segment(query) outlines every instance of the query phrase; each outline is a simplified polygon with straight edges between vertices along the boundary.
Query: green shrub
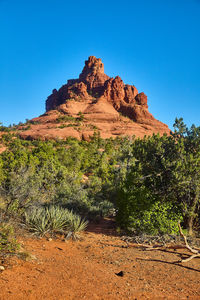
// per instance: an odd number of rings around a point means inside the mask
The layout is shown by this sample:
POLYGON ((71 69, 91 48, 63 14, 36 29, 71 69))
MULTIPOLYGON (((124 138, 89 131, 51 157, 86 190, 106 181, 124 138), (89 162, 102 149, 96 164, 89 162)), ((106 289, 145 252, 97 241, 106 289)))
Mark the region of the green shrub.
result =
POLYGON ((172 204, 168 203, 155 202, 151 208, 141 211, 136 211, 131 214, 128 219, 128 230, 134 232, 139 233, 143 233, 155 235, 162 234, 178 234, 178 227, 177 225, 179 221, 182 221, 182 217, 180 213, 176 212, 174 207, 172 204))
POLYGON ((79 233, 82 231, 84 231, 86 229, 88 222, 82 219, 81 218, 79 215, 73 214, 71 211, 68 217, 69 218, 68 221, 67 228, 69 232, 73 239, 75 239, 79 237, 78 234, 79 233))
POLYGON ((61 207, 55 206, 51 206, 50 208, 46 208, 45 214, 48 215, 49 221, 49 226, 51 231, 53 232, 57 232, 62 231, 66 229, 68 225, 68 221, 70 217, 70 213, 68 210, 60 208, 61 207))
POLYGON ((61 125, 57 127, 61 129, 68 127, 66 124, 61 124, 61 125))
POLYGON ((14 230, 12 225, 5 223, 1 223, 0 226, 0 255, 12 253, 15 253, 19 248, 20 247, 16 240, 14 236, 14 230))
POLYGON ((79 112, 78 114, 79 118, 78 116, 78 121, 82 122, 84 119, 85 118, 83 113, 81 112, 79 112))
POLYGON ((44 235, 47 233, 66 233, 71 232, 75 237, 76 232, 79 232, 85 229, 87 225, 87 222, 81 219, 81 217, 66 209, 61 208, 57 206, 52 206, 50 207, 45 207, 35 208, 25 213, 25 223, 28 227, 30 231, 40 235, 44 235))
POLYGON ((58 117, 56 121, 58 123, 63 122, 67 122, 74 121, 77 119, 73 117, 68 115, 64 115, 59 117, 58 117))
MULTIPOLYGON (((104 140, 100 138, 100 134, 96 129, 90 142, 77 140, 72 138, 60 141, 42 141, 36 140, 32 141, 22 140, 16 134, 4 133, 1 138, 1 144, 8 149, 0 154, 0 206, 6 217, 19 218, 29 207, 48 205, 57 205, 89 219, 102 218, 117 210, 117 219, 119 226, 136 231, 163 232, 167 230, 174 232, 172 221, 175 223, 181 212, 183 219, 183 226, 192 232, 192 228, 200 227, 200 127, 193 126, 188 130, 181 119, 175 121, 175 132, 171 136, 163 135, 162 137, 155 135, 141 139, 120 138, 104 140), (163 219, 167 225, 161 224, 163 219)), ((83 115, 79 113, 75 118, 62 114, 58 118, 61 127, 70 126, 79 131, 82 125, 81 120, 83 115)), ((53 226, 48 228, 47 214, 41 214, 41 232, 55 230, 53 226)), ((23 128, 28 128, 30 121, 23 128)), ((89 127, 94 125, 84 124, 89 127)))
POLYGON ((36 121, 33 120, 28 121, 30 122, 30 124, 36 125, 40 124, 40 123, 39 119, 38 121, 34 120, 36 121))
POLYGON ((108 217, 108 216, 116 214, 115 213, 115 208, 113 203, 109 201, 105 200, 103 201, 99 204, 99 208, 101 212, 101 215, 104 217, 108 217))
POLYGON ((87 213, 89 221, 99 221, 102 217, 101 211, 99 207, 100 206, 91 206, 87 213))
POLYGON ((24 214, 25 219, 25 223, 30 231, 37 234, 42 235, 43 235, 49 232, 50 230, 50 218, 48 212, 46 212, 44 208, 35 208, 29 212, 24 214))
POLYGON ((117 221, 120 227, 128 231, 136 234, 143 233, 154 235, 161 234, 173 234, 178 233, 178 227, 177 225, 180 220, 181 222, 183 218, 181 213, 181 209, 174 204, 169 202, 162 202, 155 197, 146 187, 142 186, 138 187, 134 186, 130 189, 124 187, 119 191, 117 202, 117 221))
POLYGON ((30 130, 31 129, 31 125, 27 125, 26 127, 22 127, 21 130, 23 131, 30 130))
POLYGON ((0 126, 0 131, 5 132, 10 132, 11 130, 11 129, 5 126, 0 126))

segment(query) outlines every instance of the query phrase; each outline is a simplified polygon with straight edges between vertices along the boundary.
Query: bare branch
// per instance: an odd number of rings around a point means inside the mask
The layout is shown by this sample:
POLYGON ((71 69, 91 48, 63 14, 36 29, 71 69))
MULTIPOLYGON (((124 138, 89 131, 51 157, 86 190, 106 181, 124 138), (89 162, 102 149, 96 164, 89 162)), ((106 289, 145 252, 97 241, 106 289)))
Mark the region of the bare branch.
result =
POLYGON ((194 254, 192 255, 186 259, 183 259, 179 262, 184 262, 182 263, 187 262, 193 259, 193 258, 200 257, 200 253, 198 254, 194 254))
POLYGON ((180 223, 178 223, 180 235, 184 238, 186 248, 191 252, 195 254, 199 254, 199 251, 190 247, 187 241, 187 239, 185 235, 183 233, 181 228, 180 223))
POLYGON ((189 246, 186 236, 183 234, 182 229, 179 222, 179 224, 178 224, 180 235, 183 237, 185 245, 177 244, 172 244, 168 245, 162 244, 156 244, 152 246, 153 245, 143 244, 137 244, 131 245, 127 243, 127 247, 139 247, 143 248, 147 251, 158 250, 165 251, 169 249, 185 249, 189 250, 193 254, 188 257, 189 258, 179 260, 178 262, 180 263, 180 262, 184 263, 189 261, 193 259, 194 258, 200 257, 200 248, 194 247, 193 248, 189 246))

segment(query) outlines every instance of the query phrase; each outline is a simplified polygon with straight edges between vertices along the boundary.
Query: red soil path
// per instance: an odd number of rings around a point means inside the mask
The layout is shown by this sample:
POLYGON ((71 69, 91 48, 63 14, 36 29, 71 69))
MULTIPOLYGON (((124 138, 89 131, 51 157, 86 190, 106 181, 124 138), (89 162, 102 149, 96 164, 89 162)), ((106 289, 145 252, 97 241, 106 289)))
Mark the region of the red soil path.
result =
POLYGON ((173 264, 173 262, 178 260, 183 253, 187 255, 187 251, 171 251, 167 252, 159 251, 143 251, 137 247, 123 248, 125 244, 120 238, 114 235, 113 229, 109 228, 109 221, 105 221, 102 224, 89 227, 87 232, 81 234, 82 240, 73 242, 73 241, 64 242, 60 240, 49 241, 45 238, 41 239, 19 238, 19 241, 23 242, 25 249, 35 256, 36 260, 25 261, 14 258, 5 266, 6 269, 0 275, 0 300, 41 300, 100 299, 194 299, 200 299, 200 260, 196 259, 184 264, 173 264), (120 271, 124 271, 124 276, 122 277, 116 275, 120 271))

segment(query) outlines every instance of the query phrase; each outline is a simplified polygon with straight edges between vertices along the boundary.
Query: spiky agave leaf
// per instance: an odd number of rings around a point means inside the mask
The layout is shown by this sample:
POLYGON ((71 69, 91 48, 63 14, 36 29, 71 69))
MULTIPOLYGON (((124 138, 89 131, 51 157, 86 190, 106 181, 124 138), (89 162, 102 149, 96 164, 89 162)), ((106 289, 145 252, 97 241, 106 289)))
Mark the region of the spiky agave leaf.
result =
POLYGON ((71 212, 69 221, 69 225, 68 229, 71 234, 72 238, 75 239, 79 238, 78 232, 79 234, 80 232, 85 230, 87 226, 88 223, 89 222, 83 219, 78 215, 74 214, 71 212))
POLYGON ((66 229, 68 224, 69 212, 67 209, 63 209, 59 207, 51 206, 48 210, 48 211, 50 218, 51 230, 54 231, 62 231, 66 229))
POLYGON ((45 212, 45 209, 43 208, 36 208, 38 209, 33 209, 31 212, 27 213, 25 211, 24 217, 25 215, 25 222, 28 226, 29 230, 37 234, 39 234, 43 235, 50 231, 49 216, 49 214, 45 212))

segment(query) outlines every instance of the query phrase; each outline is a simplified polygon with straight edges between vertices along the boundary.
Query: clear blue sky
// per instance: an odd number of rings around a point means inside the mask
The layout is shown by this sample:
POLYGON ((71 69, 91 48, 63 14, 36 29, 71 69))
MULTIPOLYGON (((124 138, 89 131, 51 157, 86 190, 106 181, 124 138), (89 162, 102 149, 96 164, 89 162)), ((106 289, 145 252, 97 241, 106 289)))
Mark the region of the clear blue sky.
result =
POLYGON ((182 117, 189 126, 193 123, 200 126, 200 0, 125 0, 77 1, 55 0, 0 0, 0 104, 0 120, 6 125, 32 118, 45 112, 45 100, 54 88, 58 88, 70 78, 77 78, 83 67, 85 60, 91 55, 102 58, 105 68, 105 73, 113 77, 119 75, 125 83, 134 84, 140 92, 144 91, 148 97, 149 110, 157 118, 172 127, 175 117, 182 117))

